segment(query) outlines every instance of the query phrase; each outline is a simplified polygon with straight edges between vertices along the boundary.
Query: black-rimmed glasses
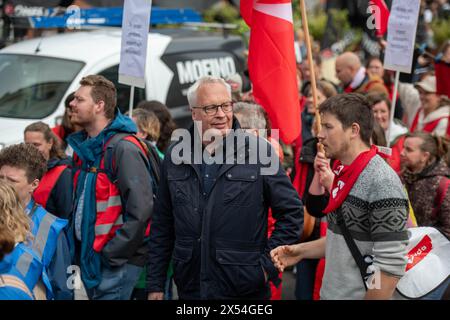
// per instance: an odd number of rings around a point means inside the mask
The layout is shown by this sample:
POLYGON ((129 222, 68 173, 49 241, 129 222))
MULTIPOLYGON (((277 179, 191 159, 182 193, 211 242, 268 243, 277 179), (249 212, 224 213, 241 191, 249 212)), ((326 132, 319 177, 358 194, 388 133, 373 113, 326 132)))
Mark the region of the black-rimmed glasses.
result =
POLYGON ((204 112, 208 115, 215 115, 217 112, 219 107, 221 108, 224 113, 228 113, 232 111, 233 110, 234 102, 235 101, 231 101, 218 105, 211 105, 200 107, 192 107, 195 109, 203 109, 204 112))

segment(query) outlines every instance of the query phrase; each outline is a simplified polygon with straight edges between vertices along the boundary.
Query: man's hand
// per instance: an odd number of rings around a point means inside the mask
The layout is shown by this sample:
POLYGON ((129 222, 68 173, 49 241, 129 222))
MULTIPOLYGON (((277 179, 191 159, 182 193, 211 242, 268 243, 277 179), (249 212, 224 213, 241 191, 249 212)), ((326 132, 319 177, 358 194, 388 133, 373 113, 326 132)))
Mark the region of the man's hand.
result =
POLYGON ((319 171, 323 168, 330 168, 330 160, 327 158, 326 158, 325 154, 319 151, 318 151, 314 161, 314 170, 317 172, 321 172, 319 171))
POLYGON ((162 292, 152 292, 148 294, 148 300, 164 300, 164 293, 162 292))
POLYGON ((318 151, 314 161, 314 168, 316 173, 319 174, 319 180, 320 184, 330 192, 332 185, 334 177, 334 174, 330 166, 330 159, 326 158, 325 154, 319 151, 318 151))
POLYGON ((299 262, 302 258, 302 244, 297 244, 293 245, 288 245, 280 246, 272 250, 270 254, 273 262, 276 268, 281 272, 283 272, 285 268, 293 265, 299 262))
POLYGON ((324 166, 322 166, 319 172, 319 181, 322 186, 329 192, 331 192, 331 190, 333 182, 335 175, 329 166, 328 167, 324 166))

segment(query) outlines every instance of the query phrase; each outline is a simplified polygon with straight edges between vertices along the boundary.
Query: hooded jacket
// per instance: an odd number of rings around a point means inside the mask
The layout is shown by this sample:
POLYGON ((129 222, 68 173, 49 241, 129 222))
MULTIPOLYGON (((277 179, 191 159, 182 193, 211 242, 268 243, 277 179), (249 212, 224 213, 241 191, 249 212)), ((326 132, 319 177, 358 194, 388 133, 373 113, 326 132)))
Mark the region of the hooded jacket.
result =
POLYGON ((446 194, 441 206, 440 212, 435 216, 432 215, 435 200, 440 181, 443 178, 450 177, 450 170, 444 161, 439 161, 432 164, 420 172, 421 173, 414 174, 407 171, 402 173, 402 178, 408 193, 411 204, 413 208, 416 219, 419 226, 431 226, 439 228, 443 233, 450 237, 450 192, 446 189, 446 194))
POLYGON ((117 180, 114 185, 119 189, 122 207, 123 225, 115 232, 115 236, 107 242, 100 253, 93 250, 97 214, 96 189, 97 173, 91 171, 91 167, 99 168, 104 154, 105 144, 117 133, 136 134, 136 127, 132 120, 118 112, 112 122, 97 136, 89 139, 85 131, 77 132, 68 137, 68 141, 75 153, 74 158, 78 160, 80 167, 73 167, 76 178, 74 189, 75 194, 72 230, 75 237, 77 228, 81 228, 81 250, 79 259, 81 270, 81 276, 84 283, 88 288, 95 288, 101 281, 101 275, 103 268, 119 267, 127 263, 139 266, 145 265, 147 249, 144 243, 145 231, 150 219, 153 207, 153 194, 150 175, 147 169, 146 155, 133 143, 122 139, 116 145, 113 156, 113 160, 115 164, 117 180), (81 213, 81 226, 77 225, 77 215, 81 213))

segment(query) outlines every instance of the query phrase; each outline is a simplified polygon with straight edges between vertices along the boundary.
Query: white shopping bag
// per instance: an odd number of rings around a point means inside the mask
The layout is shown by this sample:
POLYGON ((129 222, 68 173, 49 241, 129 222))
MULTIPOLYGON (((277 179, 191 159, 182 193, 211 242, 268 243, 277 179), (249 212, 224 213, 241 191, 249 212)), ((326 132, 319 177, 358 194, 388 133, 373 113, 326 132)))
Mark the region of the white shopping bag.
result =
POLYGON ((416 299, 424 296, 444 282, 450 275, 450 240, 438 230, 432 227, 418 227, 407 229, 410 233, 409 244, 407 248, 408 256, 408 261, 405 274, 397 284, 397 291, 405 297, 412 299, 416 299))

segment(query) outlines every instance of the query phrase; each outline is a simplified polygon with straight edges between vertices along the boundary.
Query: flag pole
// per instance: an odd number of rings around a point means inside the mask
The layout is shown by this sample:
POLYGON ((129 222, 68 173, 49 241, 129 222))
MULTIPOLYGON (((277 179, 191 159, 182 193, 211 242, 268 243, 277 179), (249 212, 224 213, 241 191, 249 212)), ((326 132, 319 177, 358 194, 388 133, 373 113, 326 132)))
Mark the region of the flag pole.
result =
POLYGON ((131 86, 130 91, 129 109, 129 117, 132 118, 132 114, 133 110, 134 100, 135 86, 131 86))
MULTIPOLYGON (((305 39, 307 47, 307 54, 310 71, 311 89, 312 87, 313 104, 315 112, 315 131, 318 133, 321 129, 321 118, 318 110, 317 99, 317 87, 314 69, 314 66, 312 54, 312 45, 310 37, 307 16, 305 2, 305 0, 300 0, 301 15, 302 19, 302 24, 305 36, 305 39)), ((324 152, 323 145, 319 143, 319 151, 323 153, 324 152)))
MULTIPOLYGON (((320 115, 318 111, 317 100, 317 87, 314 69, 314 66, 312 54, 312 46, 309 31, 307 16, 306 11, 305 0, 300 0, 300 4, 302 21, 303 30, 305 35, 305 39, 307 47, 307 54, 310 71, 311 89, 312 87, 313 104, 315 112, 315 132, 319 133, 321 129, 321 122, 320 115)), ((304 226, 301 238, 301 241, 305 241, 311 234, 315 224, 315 217, 311 216, 304 207, 304 226)), ((318 142, 318 151, 324 153, 324 149, 322 144, 318 142)))

